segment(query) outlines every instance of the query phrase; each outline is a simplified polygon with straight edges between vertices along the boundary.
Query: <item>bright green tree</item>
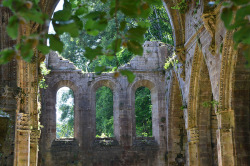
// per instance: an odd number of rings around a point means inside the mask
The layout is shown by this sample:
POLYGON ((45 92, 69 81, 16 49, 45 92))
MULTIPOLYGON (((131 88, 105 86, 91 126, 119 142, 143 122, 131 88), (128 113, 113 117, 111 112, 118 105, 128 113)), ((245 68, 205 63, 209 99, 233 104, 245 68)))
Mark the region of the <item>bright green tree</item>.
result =
POLYGON ((96 135, 98 136, 102 136, 113 137, 114 135, 114 131, 113 120, 114 122, 113 115, 113 94, 110 88, 103 86, 98 89, 96 93, 96 135))
POLYGON ((149 137, 147 136, 152 136, 152 107, 150 90, 148 88, 144 87, 140 87, 136 90, 135 95, 135 106, 136 124, 136 135, 139 136, 144 136, 149 137))

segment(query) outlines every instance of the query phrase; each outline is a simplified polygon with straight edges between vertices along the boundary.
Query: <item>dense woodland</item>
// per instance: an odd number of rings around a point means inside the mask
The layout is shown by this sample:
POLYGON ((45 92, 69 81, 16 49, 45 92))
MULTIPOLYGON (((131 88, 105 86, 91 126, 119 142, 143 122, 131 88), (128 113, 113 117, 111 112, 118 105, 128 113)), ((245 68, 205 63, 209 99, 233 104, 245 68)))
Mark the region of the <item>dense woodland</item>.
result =
MULTIPOLYGON (((89 35, 84 29, 76 39, 67 34, 62 34, 61 39, 65 45, 64 51, 62 52, 61 56, 73 62, 77 67, 85 72, 94 72, 97 65, 102 65, 107 66, 106 71, 111 72, 115 70, 118 67, 130 61, 133 55, 128 49, 122 49, 117 53, 115 57, 99 56, 96 60, 91 61, 84 56, 84 51, 83 46, 86 47, 96 48, 98 46, 105 48, 111 47, 113 41, 116 37, 116 26, 115 19, 112 19, 105 30, 97 35, 89 35)), ((113 93, 108 87, 100 87, 96 93, 96 137, 113 137, 114 130, 113 123, 113 93)), ((151 6, 152 10, 150 16, 146 19, 139 21, 143 24, 147 24, 149 27, 144 36, 144 41, 149 41, 156 40, 173 45, 173 41, 171 25, 165 9, 163 5, 156 6, 151 6)), ((152 108, 150 90, 144 86, 137 89, 135 96, 136 129, 137 136, 152 136, 152 108)), ((72 100, 73 96, 73 90, 66 90, 60 95, 58 95, 57 106, 57 116, 62 116, 58 118, 57 127, 57 138, 69 137, 73 137, 74 121, 74 108, 72 100)), ((99 0, 89 2, 89 11, 103 11, 107 10, 109 6, 100 2, 99 0)), ((125 17, 123 13, 118 13, 118 21, 121 22, 126 19, 126 28, 124 33, 130 28, 135 26, 136 23, 134 19, 125 17)), ((82 19, 83 22, 88 21, 83 18, 82 19)))

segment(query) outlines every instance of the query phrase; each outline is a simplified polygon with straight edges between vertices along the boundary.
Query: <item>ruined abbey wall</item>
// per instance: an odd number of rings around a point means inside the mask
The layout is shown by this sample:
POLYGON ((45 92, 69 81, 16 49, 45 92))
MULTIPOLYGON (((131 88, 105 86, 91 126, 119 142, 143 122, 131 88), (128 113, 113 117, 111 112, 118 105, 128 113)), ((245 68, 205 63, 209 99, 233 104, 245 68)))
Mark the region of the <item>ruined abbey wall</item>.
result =
POLYGON ((79 165, 165 165, 166 141, 166 117, 165 112, 166 108, 165 91, 165 83, 164 64, 166 57, 169 53, 167 47, 163 43, 155 42, 146 42, 144 45, 144 55, 141 57, 136 57, 130 61, 130 63, 119 69, 128 69, 134 72, 136 76, 134 82, 130 84, 125 76, 114 77, 114 73, 102 73, 100 76, 93 73, 84 73, 80 70, 75 68, 73 64, 68 61, 63 59, 53 52, 48 55, 46 62, 48 67, 51 71, 46 77, 46 83, 49 87, 41 92, 42 101, 41 122, 44 126, 42 131, 40 147, 42 147, 40 153, 41 155, 42 165, 59 165, 63 163, 83 163, 79 165), (74 93, 74 99, 75 135, 74 139, 56 139, 56 94, 59 89, 65 86, 71 88, 74 93), (95 117, 95 99, 96 91, 102 86, 109 87, 113 93, 113 99, 114 103, 113 107, 114 125, 114 138, 104 138, 106 139, 95 138, 95 117), (135 91, 142 86, 149 88, 151 92, 152 100, 152 110, 153 138, 137 138, 135 134, 135 91), (77 157, 72 157, 73 153, 77 157))
MULTIPOLYGON (((141 57, 126 67, 135 71, 136 77, 135 82, 131 84, 127 82, 125 77, 114 78, 112 73, 105 73, 101 76, 97 76, 91 73, 83 74, 71 65, 71 70, 65 70, 67 65, 65 60, 49 57, 47 61, 54 60, 54 69, 48 77, 49 83, 48 89, 42 92, 42 112, 40 121, 44 127, 40 138, 39 118, 37 101, 39 72, 39 63, 44 59, 37 53, 30 64, 20 60, 14 60, 8 64, 0 66, 0 109, 9 115, 0 119, 0 123, 9 123, 9 126, 1 125, 0 146, 1 159, 0 164, 5 165, 46 165, 104 165, 170 165, 209 166, 213 165, 226 166, 248 166, 250 161, 250 70, 244 66, 245 60, 240 49, 234 49, 234 44, 232 38, 233 32, 226 30, 220 18, 220 14, 223 7, 221 5, 211 8, 207 6, 207 0, 200 1, 200 5, 196 6, 194 1, 188 3, 188 11, 183 14, 178 10, 170 9, 178 2, 171 0, 164 3, 173 27, 176 56, 179 62, 176 67, 168 69, 164 71, 153 68, 143 69, 143 63, 151 63, 141 57), (95 138, 95 110, 94 106, 96 90, 103 85, 111 88, 114 95, 115 137, 104 141, 112 142, 112 146, 101 146, 101 140, 95 138), (55 140, 55 93, 62 86, 69 86, 75 92, 75 125, 75 140, 55 140), (156 106, 153 115, 153 122, 154 138, 148 138, 148 144, 143 144, 135 137, 134 128, 133 96, 135 89, 140 86, 146 86, 151 90, 152 98, 156 106), (40 145, 38 156, 38 141, 40 145), (59 74, 64 70, 66 74, 59 74)), ((6 34, 6 22, 12 13, 6 9, 0 6, 0 49, 11 47, 17 41, 11 41, 6 34)), ((51 15, 58 1, 54 0, 41 0, 41 10, 51 15)), ((24 34, 42 29, 32 25, 20 28, 20 33, 24 34), (27 31, 27 27, 38 28, 27 31)), ((158 52, 161 56, 157 64, 162 69, 162 65, 168 56, 167 52, 163 53, 158 52)))

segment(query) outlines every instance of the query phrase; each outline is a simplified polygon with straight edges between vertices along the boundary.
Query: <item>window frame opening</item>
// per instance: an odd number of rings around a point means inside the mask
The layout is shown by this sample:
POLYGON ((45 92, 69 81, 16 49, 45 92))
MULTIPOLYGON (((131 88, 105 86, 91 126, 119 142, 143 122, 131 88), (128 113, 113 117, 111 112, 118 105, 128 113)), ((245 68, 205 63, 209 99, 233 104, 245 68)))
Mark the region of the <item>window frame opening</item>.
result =
MULTIPOLYGON (((97 90, 95 92, 95 126, 96 135, 95 133, 95 138, 101 138, 99 139, 106 138, 114 138, 115 136, 114 127, 114 95, 113 90, 109 87, 104 85, 97 88, 97 90), (104 126, 105 130, 109 130, 109 133, 106 131, 101 133, 98 132, 98 126, 97 121, 98 123, 97 116, 101 115, 98 113, 102 113, 97 109, 100 109, 101 105, 99 106, 97 106, 97 103, 101 102, 99 101, 104 101, 101 99, 107 100, 105 99, 109 100, 109 96, 107 99, 104 94, 104 98, 98 98, 103 96, 97 96, 100 95, 104 92, 106 91, 106 90, 110 91, 106 93, 108 97, 110 94, 111 101, 107 101, 105 102, 110 102, 111 106, 111 107, 109 108, 113 110, 107 115, 108 114, 103 114, 107 116, 108 116, 107 119, 108 121, 106 125, 104 126), (112 126, 108 127, 106 126, 107 124, 112 126), (109 118, 109 115, 111 117, 109 118), (100 94, 98 94, 99 92, 100 94), (112 116, 111 114, 112 112, 112 116)), ((105 109, 109 109, 104 107, 104 112, 105 111, 106 111, 105 109)), ((106 103, 104 102, 104 104, 108 104, 106 103)), ((101 117, 103 117, 104 116, 99 116, 101 117)), ((105 122, 105 118, 104 121, 102 122, 105 122)))
MULTIPOLYGON (((136 138, 149 138, 153 137, 153 114, 152 116, 153 107, 151 91, 148 87, 144 86, 139 86, 135 91, 135 101, 134 105, 135 111, 135 134, 136 138), (136 109, 138 109, 137 104, 143 105, 143 102, 147 102, 150 101, 150 104, 147 106, 144 105, 144 109, 148 109, 149 112, 146 112, 142 115, 140 116, 145 116, 141 118, 145 121, 146 121, 146 124, 149 123, 149 126, 144 126, 145 122, 141 127, 143 128, 140 130, 145 130, 143 131, 145 132, 141 132, 139 136, 138 125, 138 121, 139 115, 138 117, 139 110, 136 109), (143 95, 140 99, 138 98, 137 98, 139 91, 142 91, 143 95), (149 93, 149 94, 146 93, 150 92, 149 93), (144 131, 146 130, 148 130, 148 131, 144 131), (147 91, 149 92, 146 92, 147 91), (148 96, 145 96, 146 95, 148 96), (147 128, 149 129, 146 129, 147 128)), ((140 111, 142 111, 141 109, 140 111)))
POLYGON ((59 88, 56 93, 56 106, 55 104, 56 110, 56 139, 59 140, 70 139, 74 139, 75 137, 75 98, 74 91, 70 88, 66 86, 63 86, 59 88), (60 134, 59 136, 58 130, 60 126, 61 137, 60 134), (57 112, 62 111, 60 114, 57 112), (58 102, 58 98, 60 97, 60 99, 58 102), (69 110, 67 112, 67 109, 71 109, 69 110), (68 130, 72 129, 69 132, 68 130), (65 136, 65 135, 69 135, 70 136, 65 136), (68 96, 66 95, 68 92, 68 96), (60 107, 62 107, 61 109, 60 111, 60 107), (66 130, 66 131, 62 131, 62 130, 66 130), (57 116, 60 115, 60 117, 57 116))

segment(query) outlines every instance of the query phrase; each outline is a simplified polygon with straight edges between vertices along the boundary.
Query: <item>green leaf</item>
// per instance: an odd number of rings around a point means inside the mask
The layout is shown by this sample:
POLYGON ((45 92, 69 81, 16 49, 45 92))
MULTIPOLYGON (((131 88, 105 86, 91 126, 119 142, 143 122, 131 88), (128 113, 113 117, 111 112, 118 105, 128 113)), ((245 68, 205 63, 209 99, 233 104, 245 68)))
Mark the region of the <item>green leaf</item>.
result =
POLYGON ((58 36, 54 35, 49 35, 49 39, 50 47, 52 50, 57 51, 60 53, 62 53, 63 49, 63 43, 58 36))
POLYGON ((84 17, 84 18, 91 19, 95 20, 104 18, 105 15, 106 17, 106 13, 104 12, 99 11, 96 11, 92 12, 88 14, 85 16, 84 17))
POLYGON ((43 20, 44 14, 36 11, 35 10, 31 11, 29 10, 27 11, 21 12, 20 14, 25 20, 29 21, 33 21, 39 23, 39 24, 43 24, 44 22, 43 20))
POLYGON ((234 41, 238 44, 239 43, 250 44, 250 32, 249 34, 250 30, 250 25, 245 26, 241 27, 238 31, 235 32, 233 36, 234 41))
POLYGON ((101 66, 97 65, 95 68, 95 72, 98 76, 99 75, 106 70, 106 66, 101 66))
POLYGON ((145 4, 141 4, 143 5, 139 8, 141 9, 140 12, 141 10, 140 14, 137 14, 142 18, 147 19, 149 16, 151 12, 151 9, 147 3, 143 3, 145 4))
POLYGON ((127 44, 128 50, 136 55, 142 55, 143 53, 143 48, 140 43, 139 43, 135 41, 128 41, 127 44))
POLYGON ((151 5, 161 5, 162 3, 162 1, 160 0, 146 0, 144 1, 151 5))
POLYGON ((63 10, 72 11, 72 7, 70 2, 67 1, 69 0, 64 0, 63 10))
POLYGON ((122 40, 120 38, 116 38, 114 41, 113 39, 112 46, 113 51, 118 52, 121 50, 121 44, 122 40))
POLYGON ((120 70, 120 73, 125 76, 127 77, 129 83, 132 83, 134 81, 135 77, 134 73, 128 70, 120 70))
POLYGON ((82 14, 88 13, 88 9, 87 6, 83 6, 79 8, 78 8, 75 13, 75 15, 79 16, 80 15, 84 15, 82 14))
POLYGON ((56 21, 68 21, 70 19, 71 15, 71 11, 65 10, 60 10, 56 12, 55 12, 53 16, 53 20, 56 21))
POLYGON ((48 54, 50 51, 50 47, 47 46, 43 44, 39 44, 37 47, 37 49, 43 53, 44 54, 48 54))
POLYGON ((7 7, 11 7, 13 2, 13 0, 5 0, 2 2, 3 6, 7 7))
POLYGON ((231 22, 233 17, 233 11, 229 8, 224 8, 221 15, 221 19, 222 19, 226 28, 229 29, 230 27, 231 22))
POLYGON ((72 16, 72 18, 75 22, 78 27, 79 30, 82 30, 83 28, 83 23, 79 17, 77 16, 72 16))
POLYGON ((129 29, 127 33, 128 33, 127 37, 131 40, 132 40, 140 42, 144 42, 144 35, 147 30, 147 28, 142 28, 144 27, 136 26, 138 27, 129 29))
POLYGON ((7 32, 9 36, 13 39, 16 39, 18 35, 19 21, 18 17, 14 15, 15 16, 10 17, 9 22, 7 28, 7 32))
POLYGON ((246 17, 244 16, 250 15, 250 5, 246 5, 248 6, 244 6, 237 10, 236 16, 235 20, 239 21, 244 19, 246 17))
POLYGON ((100 32, 98 31, 104 31, 106 28, 108 24, 107 20, 105 19, 101 19, 103 20, 96 21, 92 19, 88 19, 85 25, 85 30, 86 30, 88 34, 95 36, 100 32))
POLYGON ((20 47, 21 53, 21 55, 23 59, 27 62, 30 62, 34 54, 34 52, 32 48, 32 43, 23 43, 23 45, 22 43, 20 47))
POLYGON ((140 27, 148 29, 150 26, 151 25, 149 21, 148 23, 147 19, 146 21, 142 21, 138 22, 138 24, 140 27))
POLYGON ((102 51, 102 47, 98 46, 94 49, 90 48, 91 47, 87 47, 85 48, 85 52, 84 56, 90 60, 92 60, 96 58, 97 56, 101 56, 103 54, 102 51))
POLYGON ((57 25, 54 21, 53 24, 55 30, 59 35, 65 33, 63 32, 67 32, 73 37, 78 37, 79 33, 78 26, 74 21, 75 20, 69 20, 71 21, 60 22, 56 22, 58 23, 57 25))
POLYGON ((15 55, 15 50, 10 49, 6 49, 0 52, 0 64, 5 64, 8 63, 11 59, 12 61, 12 59, 15 55))
POLYGON ((234 4, 239 5, 243 5, 249 3, 249 0, 231 0, 234 4))
POLYGON ((243 50, 243 55, 245 56, 246 60, 246 67, 249 68, 250 68, 250 45, 245 46, 248 47, 243 50))
POLYGON ((125 29, 127 21, 126 23, 126 21, 122 21, 120 24, 120 31, 123 31, 125 29))

